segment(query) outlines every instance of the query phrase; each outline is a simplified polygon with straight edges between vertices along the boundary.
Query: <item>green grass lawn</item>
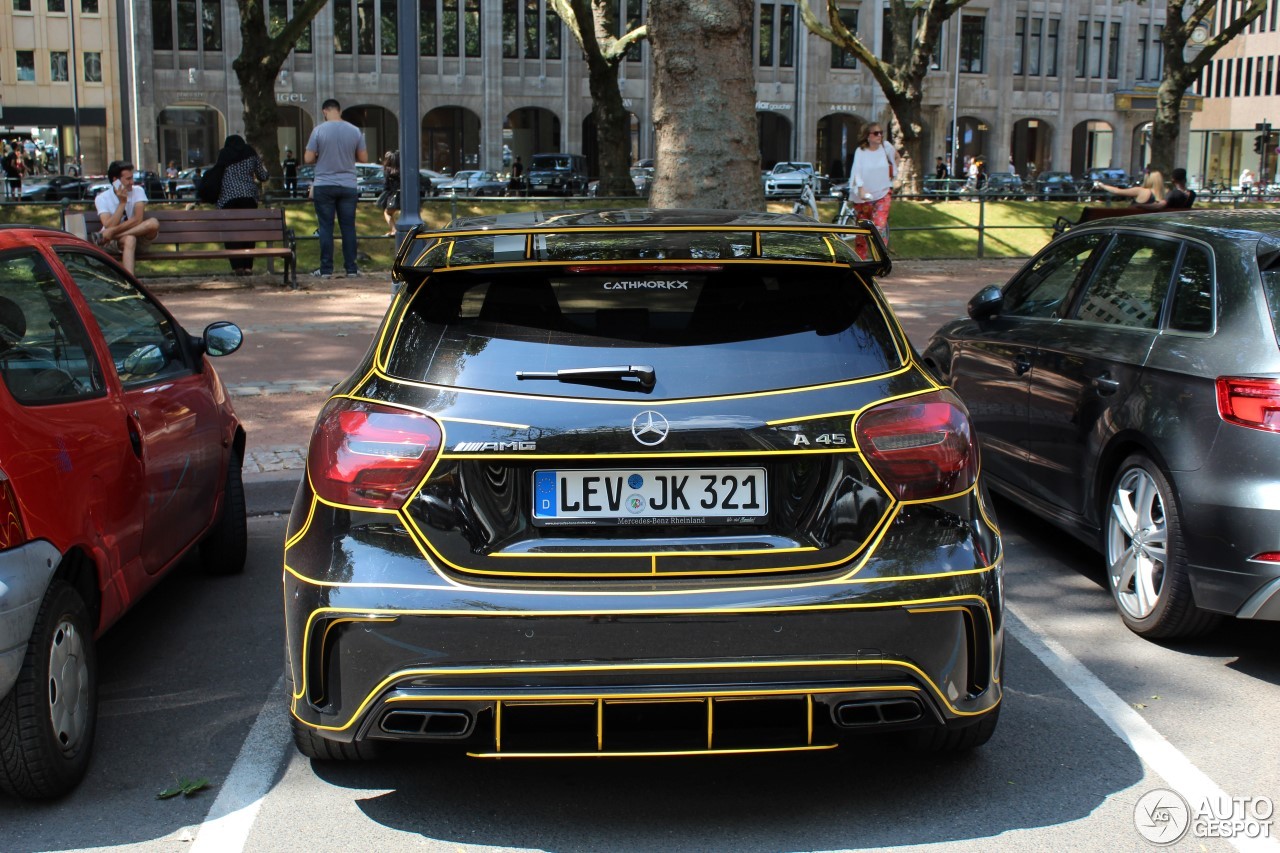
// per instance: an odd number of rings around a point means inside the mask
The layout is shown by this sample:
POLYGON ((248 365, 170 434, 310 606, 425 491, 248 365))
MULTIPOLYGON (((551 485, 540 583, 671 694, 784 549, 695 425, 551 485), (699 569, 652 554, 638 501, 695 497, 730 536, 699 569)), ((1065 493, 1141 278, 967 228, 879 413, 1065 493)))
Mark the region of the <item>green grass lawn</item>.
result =
MULTIPOLYGON (((1040 249, 1052 235, 1053 222, 1059 217, 1077 219, 1082 204, 1067 202, 990 201, 983 204, 967 201, 894 201, 890 217, 891 256, 897 259, 977 258, 979 254, 979 220, 983 223, 982 257, 1028 257, 1040 249)), ((472 200, 432 199, 423 204, 421 219, 431 227, 444 227, 454 217, 480 216, 534 210, 577 210, 643 206, 643 201, 579 199, 512 199, 472 200)), ((393 259, 393 239, 380 236, 388 230, 381 211, 371 202, 362 202, 357 209, 357 230, 362 268, 373 271, 390 269, 393 259)), ((319 266, 319 246, 314 236, 317 220, 310 202, 286 204, 286 219, 298 238, 299 269, 302 276, 319 266)), ((148 261, 138 268, 143 278, 215 274, 229 269, 225 262, 148 261)), ((33 224, 59 227, 59 206, 51 204, 15 205, 0 204, 0 224, 33 224)), ((835 200, 819 202, 820 218, 827 223, 835 219, 839 205, 835 200)), ((791 202, 771 202, 769 211, 790 212, 791 202)), ((92 203, 72 205, 68 210, 92 213, 92 203)))

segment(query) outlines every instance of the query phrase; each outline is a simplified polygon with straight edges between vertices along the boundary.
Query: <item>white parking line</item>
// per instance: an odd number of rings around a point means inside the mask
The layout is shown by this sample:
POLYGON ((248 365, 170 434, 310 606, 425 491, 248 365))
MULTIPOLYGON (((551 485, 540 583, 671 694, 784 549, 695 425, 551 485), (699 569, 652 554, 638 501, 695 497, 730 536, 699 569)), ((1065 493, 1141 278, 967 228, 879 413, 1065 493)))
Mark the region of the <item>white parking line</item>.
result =
MULTIPOLYGON (((1028 618, 1016 616, 1006 607, 1007 631, 1034 655, 1077 696, 1086 707, 1094 713, 1126 743, 1146 766, 1157 774, 1189 803, 1193 811, 1208 803, 1229 801, 1229 797, 1221 788, 1066 649, 1028 618)), ((1280 851, 1280 843, 1270 838, 1233 837, 1225 839, 1240 851, 1280 851)))
POLYGON ((269 791, 288 748, 292 745, 291 732, 287 716, 287 703, 283 673, 271 690, 216 798, 198 829, 190 853, 229 853, 243 850, 263 800, 269 791))

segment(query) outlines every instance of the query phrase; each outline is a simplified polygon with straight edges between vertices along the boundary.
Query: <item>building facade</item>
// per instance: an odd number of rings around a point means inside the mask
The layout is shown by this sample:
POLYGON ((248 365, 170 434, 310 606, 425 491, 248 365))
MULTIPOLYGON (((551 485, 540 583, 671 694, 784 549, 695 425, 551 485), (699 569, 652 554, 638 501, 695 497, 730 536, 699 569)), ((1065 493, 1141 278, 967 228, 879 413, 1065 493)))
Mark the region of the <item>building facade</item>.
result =
POLYGON ((6 12, 0 15, 0 135, 5 139, 39 142, 47 171, 70 171, 80 157, 79 166, 83 173, 104 173, 107 163, 123 153, 123 129, 130 124, 119 74, 122 64, 119 54, 119 0, 2 0, 6 12))
MULTIPOLYGON (((1212 59, 1201 75, 1195 90, 1204 99, 1204 110, 1194 116, 1190 129, 1187 161, 1189 177, 1194 185, 1238 186, 1241 172, 1247 167, 1259 178, 1255 183, 1276 182, 1278 132, 1272 131, 1267 139, 1258 125, 1272 124, 1280 132, 1280 0, 1270 0, 1266 11, 1212 59)), ((1228 3, 1218 8, 1209 28, 1210 35, 1219 32, 1227 23, 1228 3)))
MULTIPOLYGON (((585 63, 568 30, 543 0, 418 0, 419 110, 412 118, 399 115, 398 4, 406 0, 332 0, 319 13, 281 71, 276 89, 280 147, 301 151, 327 97, 340 100, 346 118, 364 129, 373 156, 397 147, 401 119, 420 122, 423 166, 442 171, 470 168, 503 169, 517 157, 552 151, 584 153, 595 170, 594 136, 585 63)), ((983 156, 992 170, 1016 169, 1020 174, 1110 166, 1137 171, 1146 163, 1146 136, 1160 72, 1159 37, 1164 4, 1106 0, 973 0, 944 27, 933 70, 925 82, 926 162, 950 151, 954 128, 958 156, 983 156)), ((142 167, 156 168, 172 160, 184 167, 210 164, 226 134, 243 131, 243 106, 232 64, 241 47, 237 4, 231 0, 134 0, 119 10, 126 49, 105 91, 123 96, 123 109, 110 111, 108 125, 125 115, 123 151, 142 167)), ((889 120, 885 98, 864 65, 806 30, 794 2, 757 1, 752 44, 763 166, 783 159, 813 160, 823 172, 846 168, 864 122, 889 120)), ((622 65, 618 82, 632 119, 633 158, 652 158, 650 47, 641 42, 622 65)), ((885 4, 880 0, 840 3, 845 21, 880 54, 884 50, 885 4)), ((620 19, 627 27, 644 19, 644 0, 619 0, 620 19)), ((268 0, 267 11, 274 28, 292 11, 292 0, 268 0)), ((4 45, 0 85, 10 85, 13 52, 4 45)), ((12 4, 94 3, 90 0, 0 0, 12 4)), ((825 0, 807 0, 824 20, 825 0)), ((97 0, 106 14, 118 0, 97 0)))

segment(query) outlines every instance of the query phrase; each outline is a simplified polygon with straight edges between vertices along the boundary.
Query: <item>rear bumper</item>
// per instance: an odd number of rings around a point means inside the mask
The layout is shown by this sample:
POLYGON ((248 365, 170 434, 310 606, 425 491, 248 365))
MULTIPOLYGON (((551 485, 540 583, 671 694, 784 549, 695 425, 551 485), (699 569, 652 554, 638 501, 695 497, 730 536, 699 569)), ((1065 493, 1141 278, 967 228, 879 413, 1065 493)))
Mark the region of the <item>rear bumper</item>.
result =
POLYGON ((7 695, 17 678, 38 613, 50 580, 61 560, 61 554, 50 542, 37 540, 16 548, 0 552, 0 696, 7 695))
POLYGON ((642 753, 832 746, 841 735, 864 728, 966 727, 998 707, 1002 693, 999 678, 1003 648, 1002 559, 992 530, 973 534, 994 538, 979 553, 994 555, 986 565, 976 565, 971 551, 952 544, 926 556, 917 542, 905 544, 902 560, 930 569, 918 575, 890 575, 892 543, 882 543, 877 558, 842 576, 771 583, 749 578, 642 583, 467 581, 435 569, 404 530, 380 517, 343 510, 331 516, 321 507, 287 543, 284 589, 293 715, 325 738, 461 741, 478 754, 616 754, 640 744, 642 753), (659 721, 656 744, 636 732, 639 717, 659 721), (571 733, 550 747, 526 731, 571 733))

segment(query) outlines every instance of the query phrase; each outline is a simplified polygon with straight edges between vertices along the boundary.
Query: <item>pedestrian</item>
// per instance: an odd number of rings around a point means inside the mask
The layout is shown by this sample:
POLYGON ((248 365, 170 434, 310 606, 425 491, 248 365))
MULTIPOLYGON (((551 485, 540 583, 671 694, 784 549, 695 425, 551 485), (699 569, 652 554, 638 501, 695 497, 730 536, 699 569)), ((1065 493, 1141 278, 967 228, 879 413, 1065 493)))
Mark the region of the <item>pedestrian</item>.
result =
POLYGON ((945 161, 943 157, 939 156, 936 158, 935 169, 935 179, 946 179, 948 176, 948 169, 945 161))
POLYGON ((179 174, 176 161, 170 160, 166 169, 165 173, 167 181, 167 197, 172 200, 177 198, 177 181, 179 174))
MULTIPOLYGON (((219 154, 214 168, 221 173, 221 187, 216 204, 219 209, 255 209, 259 207, 260 184, 268 180, 269 174, 259 154, 242 136, 233 134, 227 137, 219 154)), ((230 258, 233 275, 251 275, 254 261, 252 257, 230 258)), ((252 249, 256 243, 252 242, 229 242, 225 244, 227 249, 252 249)))
POLYGON ((1016 176, 1018 174, 1013 156, 1011 154, 1008 161, 1008 170, 1009 174, 1016 176))
POLYGON ((389 230, 383 236, 394 237, 396 233, 395 228, 395 223, 400 207, 400 160, 398 151, 389 151, 384 154, 382 163, 384 171, 384 190, 377 202, 382 211, 389 230))
POLYGON ((521 156, 517 154, 511 169, 511 175, 508 186, 508 195, 519 195, 523 188, 523 176, 524 168, 521 156))
POLYGON ((358 196, 355 162, 368 163, 368 157, 364 136, 358 128, 342 119, 339 101, 331 98, 322 103, 324 120, 313 129, 304 152, 305 163, 316 165, 312 187, 312 198, 317 217, 320 248, 320 267, 311 274, 316 277, 331 278, 333 274, 333 231, 335 214, 341 231, 345 274, 349 277, 358 276, 355 219, 358 196))
POLYGON ((154 240, 161 230, 159 220, 145 217, 145 206, 148 200, 143 188, 134 184, 134 166, 131 162, 118 160, 109 164, 107 174, 112 186, 95 196, 95 207, 103 227, 93 235, 94 242, 108 252, 121 255, 122 265, 131 275, 134 271, 136 253, 139 245, 154 240))
POLYGON ((1101 189, 1117 196, 1131 198, 1133 206, 1152 207, 1163 204, 1165 200, 1165 186, 1162 173, 1157 169, 1149 168, 1141 186, 1135 187, 1118 187, 1095 181, 1094 188, 1101 189))
POLYGON ((1251 193, 1256 177, 1252 170, 1246 166, 1242 171, 1239 178, 1239 187, 1242 194, 1247 195, 1251 193))
POLYGON ((290 148, 286 148, 282 162, 284 183, 286 193, 289 198, 293 198, 297 196, 298 162, 296 156, 290 148))
POLYGON ((21 150, 20 143, 15 141, 10 146, 10 150, 4 155, 3 166, 6 188, 6 196, 16 200, 21 198, 23 174, 25 170, 25 165, 21 150))
POLYGON ((1165 196, 1163 209, 1189 209, 1193 206, 1195 197, 1194 191, 1189 190, 1187 186, 1187 174, 1185 168, 1174 168, 1171 173, 1170 185, 1165 196))
POLYGON ((892 184, 896 174, 896 158, 892 147, 884 143, 883 129, 879 123, 869 123, 864 130, 854 156, 849 184, 850 196, 854 203, 857 220, 869 220, 874 223, 886 247, 889 240, 888 220, 892 193, 892 184))

